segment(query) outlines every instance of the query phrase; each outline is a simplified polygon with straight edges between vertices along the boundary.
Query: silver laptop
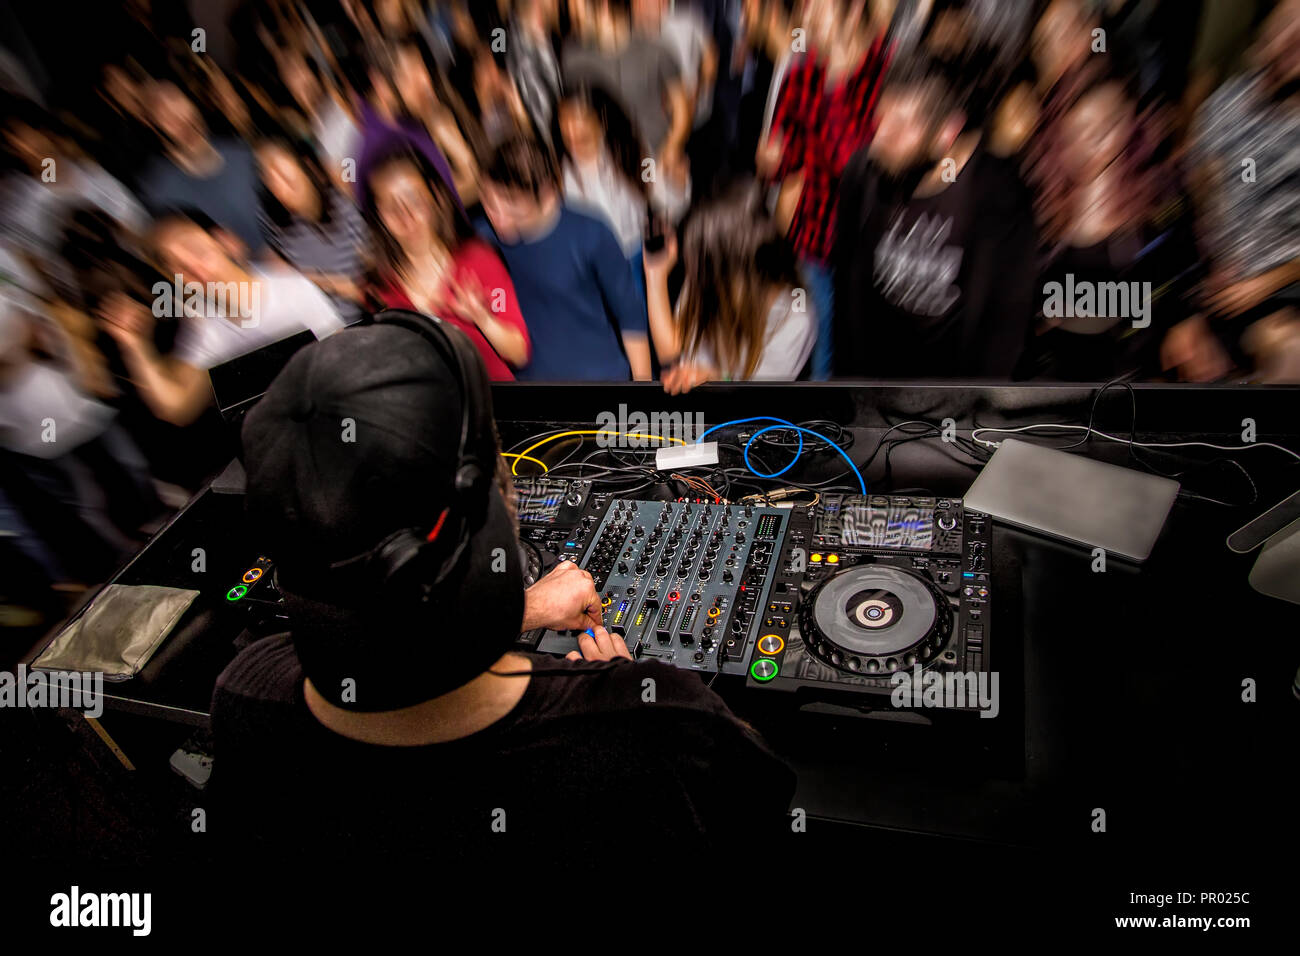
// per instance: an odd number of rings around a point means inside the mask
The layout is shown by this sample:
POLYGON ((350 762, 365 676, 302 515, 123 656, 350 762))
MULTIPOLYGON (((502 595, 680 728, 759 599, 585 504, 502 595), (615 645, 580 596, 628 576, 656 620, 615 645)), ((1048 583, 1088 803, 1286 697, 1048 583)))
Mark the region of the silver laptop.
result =
POLYGON ((965 496, 965 509, 983 512, 1012 525, 1140 561, 1147 559, 1163 526, 1180 487, 1176 481, 1022 441, 1007 438, 995 452, 965 496))

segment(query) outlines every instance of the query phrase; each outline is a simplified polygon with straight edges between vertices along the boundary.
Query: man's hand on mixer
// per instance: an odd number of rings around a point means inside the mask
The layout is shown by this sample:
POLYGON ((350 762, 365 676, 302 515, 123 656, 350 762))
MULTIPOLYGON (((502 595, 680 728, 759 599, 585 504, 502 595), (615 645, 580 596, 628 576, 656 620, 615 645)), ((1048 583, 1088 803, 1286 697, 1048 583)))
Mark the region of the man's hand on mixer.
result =
POLYGON ((570 651, 565 658, 569 660, 608 661, 621 657, 631 660, 633 659, 622 637, 616 633, 612 634, 599 625, 578 636, 580 651, 570 651))
POLYGON ((525 607, 522 631, 529 631, 539 627, 561 630, 573 629, 583 630, 600 626, 604 618, 601 599, 595 588, 592 576, 572 561, 563 561, 525 591, 525 607))

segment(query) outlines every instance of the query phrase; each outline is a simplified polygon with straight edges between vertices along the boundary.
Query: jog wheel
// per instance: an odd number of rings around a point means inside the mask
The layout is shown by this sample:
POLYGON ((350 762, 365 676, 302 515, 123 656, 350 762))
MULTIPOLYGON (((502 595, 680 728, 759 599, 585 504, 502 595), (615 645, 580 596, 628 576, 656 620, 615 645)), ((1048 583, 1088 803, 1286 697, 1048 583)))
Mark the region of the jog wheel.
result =
POLYGON ((520 554, 523 571, 525 587, 529 587, 558 563, 557 558, 547 550, 539 549, 532 541, 520 540, 520 554))
POLYGON ((885 676, 920 663, 923 667, 935 660, 952 632, 952 614, 946 598, 927 578, 893 566, 867 565, 847 568, 820 583, 802 604, 800 624, 805 646, 823 662, 841 671, 866 676, 885 676))

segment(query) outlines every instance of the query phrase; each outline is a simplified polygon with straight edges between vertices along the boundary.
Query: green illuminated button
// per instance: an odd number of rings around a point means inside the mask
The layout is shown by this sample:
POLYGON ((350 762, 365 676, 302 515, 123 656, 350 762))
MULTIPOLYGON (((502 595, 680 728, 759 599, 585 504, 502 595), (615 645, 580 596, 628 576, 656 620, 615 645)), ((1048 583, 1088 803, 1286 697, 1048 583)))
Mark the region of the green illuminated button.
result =
POLYGON ((764 682, 769 681, 775 677, 778 672, 778 666, 774 661, 768 658, 761 658, 751 663, 750 673, 751 677, 757 681, 764 682))
POLYGON ((226 595, 226 599, 231 602, 238 601, 247 594, 248 589, 245 585, 241 584, 232 588, 226 595))

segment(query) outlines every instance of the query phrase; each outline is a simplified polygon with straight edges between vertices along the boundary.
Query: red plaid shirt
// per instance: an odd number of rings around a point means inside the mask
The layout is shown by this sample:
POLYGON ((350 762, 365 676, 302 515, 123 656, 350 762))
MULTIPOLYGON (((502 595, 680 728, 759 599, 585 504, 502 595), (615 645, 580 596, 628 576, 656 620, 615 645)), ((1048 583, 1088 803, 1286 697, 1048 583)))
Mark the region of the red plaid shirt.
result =
POLYGON ((834 240, 839 177, 854 153, 869 142, 875 127, 873 115, 888 57, 882 36, 875 41, 856 71, 842 75, 834 88, 826 87, 826 67, 809 53, 791 65, 778 98, 772 127, 785 141, 776 175, 779 181, 802 170, 805 182, 791 223, 790 240, 801 257, 824 263, 830 259, 834 240))

